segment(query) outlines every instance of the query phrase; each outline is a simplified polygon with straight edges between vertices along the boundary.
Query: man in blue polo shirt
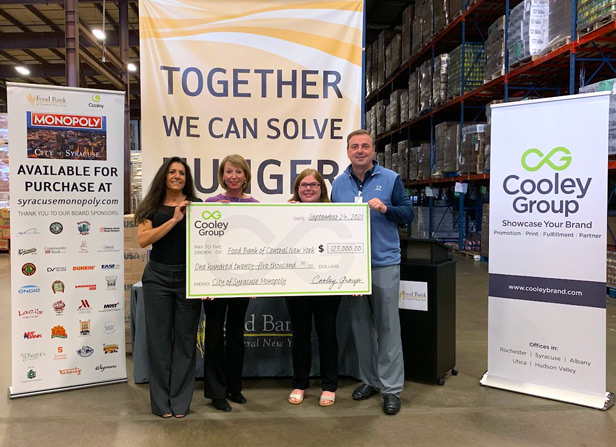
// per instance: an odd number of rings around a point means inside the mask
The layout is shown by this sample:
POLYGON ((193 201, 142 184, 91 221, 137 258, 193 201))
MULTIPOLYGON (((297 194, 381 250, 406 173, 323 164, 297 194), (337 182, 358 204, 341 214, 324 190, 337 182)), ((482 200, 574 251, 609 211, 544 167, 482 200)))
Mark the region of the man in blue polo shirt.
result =
POLYGON ((351 164, 332 184, 332 202, 354 202, 367 203, 370 209, 372 284, 372 296, 348 297, 353 335, 357 347, 362 385, 353 392, 353 400, 363 400, 381 391, 383 398, 383 412, 390 415, 398 414, 401 406, 400 397, 404 380, 404 369, 398 308, 400 273, 400 252, 398 230, 398 224, 411 224, 414 214, 412 205, 398 174, 381 166, 374 159, 375 147, 371 135, 364 130, 355 130, 347 136, 347 154, 351 164))

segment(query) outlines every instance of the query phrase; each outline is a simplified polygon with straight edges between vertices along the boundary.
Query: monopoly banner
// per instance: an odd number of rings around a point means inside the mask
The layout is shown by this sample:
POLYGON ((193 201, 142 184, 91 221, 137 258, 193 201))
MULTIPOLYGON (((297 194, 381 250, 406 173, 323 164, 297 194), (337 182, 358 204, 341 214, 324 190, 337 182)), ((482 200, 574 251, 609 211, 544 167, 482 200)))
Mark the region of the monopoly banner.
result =
POLYGON ((187 298, 215 297, 319 295, 371 295, 370 224, 367 204, 299 203, 288 204, 193 203, 188 207, 187 220, 188 245, 187 252, 187 298))
POLYGON ((10 140, 11 278, 12 364, 11 398, 117 382, 126 381, 123 282, 123 202, 124 92, 118 92, 7 83, 10 140))
POLYGON ((606 392, 606 260, 608 93, 594 93, 542 100, 501 104, 492 109, 492 144, 490 188, 489 317, 488 370, 482 379, 481 384, 602 409, 613 404, 613 395, 606 392))
POLYGON ((363 28, 363 1, 259 0, 250 2, 234 0, 142 0, 140 4, 140 31, 143 146, 148 155, 143 161, 143 183, 146 188, 165 157, 176 155, 186 158, 193 170, 197 191, 202 196, 213 195, 219 188, 217 177, 219 161, 229 154, 238 153, 250 162, 252 170, 251 194, 264 203, 288 201, 296 175, 307 167, 316 168, 330 182, 347 166, 346 134, 361 127, 363 88, 362 63, 363 28))

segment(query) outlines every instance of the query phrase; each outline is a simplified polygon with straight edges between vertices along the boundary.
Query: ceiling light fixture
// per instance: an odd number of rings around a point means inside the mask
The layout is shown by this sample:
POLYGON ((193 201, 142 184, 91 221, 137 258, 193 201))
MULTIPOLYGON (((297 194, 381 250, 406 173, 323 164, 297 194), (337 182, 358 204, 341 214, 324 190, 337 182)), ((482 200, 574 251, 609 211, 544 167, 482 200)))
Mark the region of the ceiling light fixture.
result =
POLYGON ((98 40, 102 40, 104 41, 106 37, 104 31, 103 31, 99 29, 93 29, 92 32, 94 35, 98 40))
POLYGON ((15 68, 17 72, 18 72, 23 75, 28 75, 30 74, 30 70, 25 67, 21 66, 16 66, 15 68))
POLYGON ((136 72, 137 70, 137 66, 133 63, 128 63, 127 66, 128 71, 132 72, 136 72))

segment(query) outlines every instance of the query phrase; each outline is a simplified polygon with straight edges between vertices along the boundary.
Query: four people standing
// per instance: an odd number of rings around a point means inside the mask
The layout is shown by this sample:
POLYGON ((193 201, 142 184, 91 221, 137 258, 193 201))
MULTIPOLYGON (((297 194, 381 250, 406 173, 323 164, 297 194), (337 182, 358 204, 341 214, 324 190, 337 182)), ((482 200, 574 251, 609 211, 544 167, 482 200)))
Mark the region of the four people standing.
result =
MULTIPOLYGON (((363 400, 380 391, 383 396, 383 412, 392 415, 399 411, 404 375, 398 306, 400 271, 400 252, 397 224, 411 224, 414 215, 412 205, 398 174, 382 167, 373 159, 375 148, 371 137, 365 130, 356 130, 347 137, 347 154, 351 164, 332 184, 332 202, 366 202, 370 209, 371 229, 372 295, 348 297, 353 333, 358 352, 362 385, 353 392, 353 400, 363 400)), ((185 208, 196 199, 189 167, 178 157, 174 157, 160 167, 150 190, 134 217, 139 225, 139 244, 144 247, 153 243, 151 258, 143 277, 146 314, 152 412, 163 417, 183 417, 188 411, 193 390, 196 336, 200 301, 185 298, 185 208)), ((241 391, 244 354, 244 324, 249 298, 205 299, 202 303, 206 317, 204 365, 204 394, 219 411, 232 411, 227 399, 240 404, 247 403, 241 391)), ((293 330, 293 390, 289 397, 291 404, 300 404, 309 385, 312 319, 314 315, 319 344, 322 392, 319 405, 330 406, 335 402, 338 368, 338 349, 335 323, 341 297, 286 297, 293 330)), ((225 192, 210 198, 205 202, 258 202, 246 194, 251 178, 250 167, 244 158, 234 154, 224 158, 219 166, 218 179, 225 192)), ((326 185, 320 173, 307 168, 297 177, 291 202, 329 202, 326 185)))

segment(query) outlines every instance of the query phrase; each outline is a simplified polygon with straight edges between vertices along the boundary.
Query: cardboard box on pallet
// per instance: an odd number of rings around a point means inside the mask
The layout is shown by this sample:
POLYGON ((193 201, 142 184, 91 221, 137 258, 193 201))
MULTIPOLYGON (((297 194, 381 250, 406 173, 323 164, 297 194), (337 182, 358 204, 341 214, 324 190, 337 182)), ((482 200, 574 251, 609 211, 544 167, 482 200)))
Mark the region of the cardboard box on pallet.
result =
POLYGON ((608 154, 612 155, 616 154, 616 80, 615 78, 587 85, 579 88, 579 93, 587 93, 603 91, 610 91, 608 115, 608 154))
POLYGON ((458 171, 459 136, 460 122, 444 122, 435 125, 435 157, 432 174, 432 178, 439 178, 443 177, 445 173, 450 173, 458 171))
POLYGON ((401 125, 409 120, 409 94, 408 90, 404 90, 400 93, 399 100, 399 110, 400 114, 399 121, 401 125))
POLYGON ((419 81, 418 83, 419 75, 419 71, 414 69, 409 75, 409 85, 408 89, 409 93, 409 113, 408 111, 409 120, 412 120, 418 116, 419 116, 419 81))
POLYGON ((616 0, 577 0, 577 24, 576 28, 578 32, 591 31, 593 24, 609 17, 616 12, 616 0))
POLYGON ((387 45, 386 49, 385 66, 385 79, 387 79, 400 67, 401 51, 401 35, 397 32, 392 38, 391 42, 387 45))
POLYGON ((419 86, 419 115, 428 111, 432 108, 431 95, 431 60, 427 60, 418 68, 419 86))
POLYGON ((436 107, 447 102, 448 88, 449 63, 450 59, 448 54, 444 53, 436 57, 434 61, 433 91, 432 97, 433 107, 436 107))
POLYGON ((377 89, 384 85, 385 79, 385 53, 387 45, 391 42, 396 33, 393 31, 386 30, 381 32, 378 37, 377 42, 377 89))
POLYGON ((449 12, 446 4, 446 0, 432 0, 433 10, 433 16, 434 20, 433 35, 436 35, 445 29, 445 28, 449 22, 448 17, 449 12))
POLYGON ((421 143, 418 150, 417 155, 417 163, 418 169, 417 173, 418 179, 427 179, 431 178, 431 143, 421 143))
POLYGON ((486 83, 504 74, 505 64, 505 16, 502 16, 491 25, 488 30, 488 36, 486 40, 486 57, 485 80, 486 83))
POLYGON ((408 180, 418 180, 418 159, 420 148, 419 146, 415 147, 411 147, 408 152, 409 156, 409 167, 408 180))
POLYGON ((403 11, 402 20, 401 43, 401 64, 403 64, 409 60, 411 56, 412 35, 413 21, 415 13, 415 6, 416 5, 412 4, 403 11))
POLYGON ((400 176, 401 180, 406 181, 408 178, 408 170, 409 172, 408 163, 408 151, 409 153, 408 144, 408 140, 404 140, 397 143, 397 152, 398 158, 397 156, 398 167, 397 171, 400 176))
POLYGON ((458 169, 461 174, 466 174, 483 173, 484 165, 484 152, 486 143, 485 130, 486 124, 475 124, 462 127, 462 140, 460 146, 458 169))
POLYGON ((372 66, 372 54, 371 56, 372 49, 372 45, 367 45, 365 52, 365 64, 366 62, 365 71, 365 95, 367 96, 371 94, 373 90, 372 89, 372 77, 373 73, 372 66))

